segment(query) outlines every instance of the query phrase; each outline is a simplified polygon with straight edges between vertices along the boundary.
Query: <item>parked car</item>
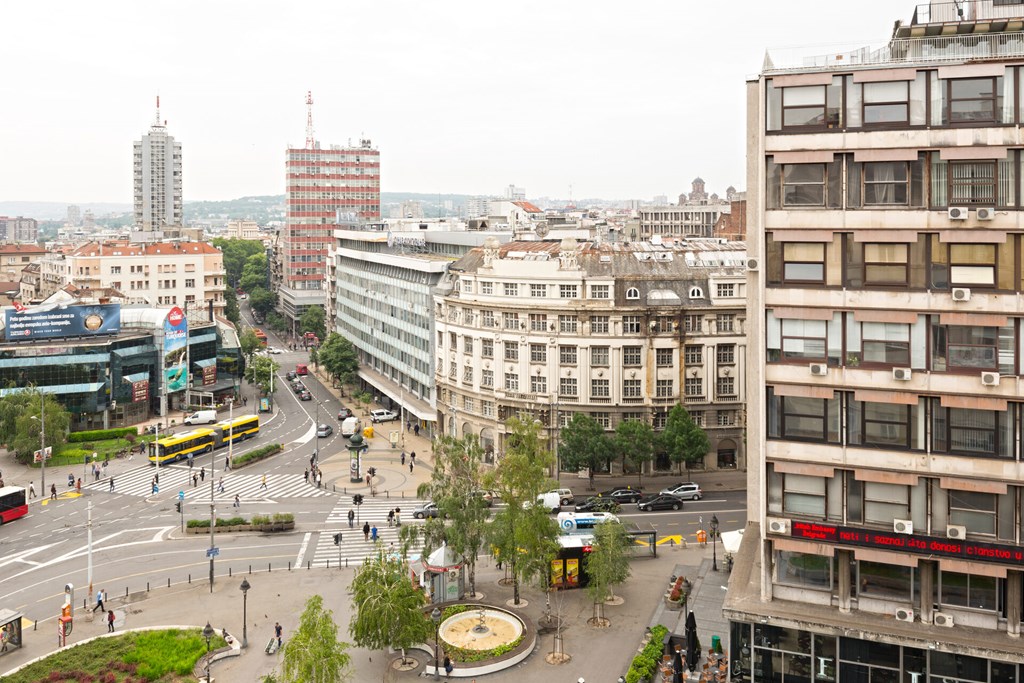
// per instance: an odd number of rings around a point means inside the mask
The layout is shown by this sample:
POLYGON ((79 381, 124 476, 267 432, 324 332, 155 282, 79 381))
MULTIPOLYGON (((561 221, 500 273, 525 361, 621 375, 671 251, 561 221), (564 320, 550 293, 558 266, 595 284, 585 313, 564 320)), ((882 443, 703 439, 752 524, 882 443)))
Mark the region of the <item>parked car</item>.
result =
POLYGON ((682 500, 673 495, 660 493, 641 497, 637 503, 638 510, 642 511, 665 510, 669 509, 674 510, 680 510, 683 504, 682 500))
POLYGON ((492 507, 496 496, 493 492, 486 490, 474 490, 471 495, 481 499, 484 503, 486 507, 492 507))
POLYGON ((354 416, 354 414, 351 409, 343 407, 338 411, 337 420, 341 421, 354 416))
POLYGON ((379 409, 379 410, 370 411, 371 423, 378 423, 392 421, 398 419, 398 415, 394 412, 390 410, 379 409))
POLYGON ((304 385, 301 381, 297 381, 292 383, 292 388, 294 393, 299 394, 307 390, 304 385))
POLYGON ((438 508, 435 503, 430 502, 419 505, 413 510, 413 517, 416 519, 423 519, 427 517, 438 517, 440 513, 438 508))
POLYGON ((327 424, 320 424, 317 429, 316 434, 318 438, 323 438, 331 436, 333 433, 333 429, 331 425, 327 424))
POLYGON ((297 364, 295 371, 297 375, 304 376, 308 374, 308 368, 306 364, 297 364))
POLYGON ((281 354, 285 352, 281 349, 276 347, 270 346, 267 350, 268 353, 274 355, 281 354))
POLYGON ((698 483, 688 482, 683 482, 662 489, 659 493, 673 495, 683 500, 701 500, 703 493, 698 483))
POLYGON ((566 488, 560 488, 550 491, 550 493, 557 493, 559 496, 561 505, 565 506, 573 504, 575 501, 574 495, 570 489, 566 488))
POLYGON ((288 371, 286 374, 286 380, 291 381, 295 380, 297 377, 296 373, 293 371, 288 371))
POLYGON ((574 508, 576 512, 601 512, 618 513, 621 509, 620 504, 612 499, 594 496, 581 503, 577 504, 574 508))
POLYGON ((299 395, 300 401, 311 401, 312 397, 311 393, 305 390, 303 390, 299 395))
POLYGON ((635 503, 644 495, 642 490, 629 487, 617 487, 598 494, 601 497, 610 498, 620 503, 635 503))

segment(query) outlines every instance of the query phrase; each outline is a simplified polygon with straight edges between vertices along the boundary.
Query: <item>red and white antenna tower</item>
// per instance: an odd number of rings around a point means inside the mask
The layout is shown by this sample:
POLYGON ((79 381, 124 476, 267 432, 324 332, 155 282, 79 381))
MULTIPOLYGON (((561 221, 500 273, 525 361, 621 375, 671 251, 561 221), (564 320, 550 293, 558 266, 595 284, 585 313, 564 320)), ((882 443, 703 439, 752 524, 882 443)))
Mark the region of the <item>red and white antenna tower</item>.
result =
POLYGON ((311 91, 307 91, 307 96, 306 100, 307 110, 306 141, 306 149, 315 149, 315 140, 313 124, 312 111, 313 100, 311 91))
POLYGON ((158 94, 156 97, 156 114, 155 121, 154 125, 158 127, 161 125, 160 110, 160 98, 158 94))

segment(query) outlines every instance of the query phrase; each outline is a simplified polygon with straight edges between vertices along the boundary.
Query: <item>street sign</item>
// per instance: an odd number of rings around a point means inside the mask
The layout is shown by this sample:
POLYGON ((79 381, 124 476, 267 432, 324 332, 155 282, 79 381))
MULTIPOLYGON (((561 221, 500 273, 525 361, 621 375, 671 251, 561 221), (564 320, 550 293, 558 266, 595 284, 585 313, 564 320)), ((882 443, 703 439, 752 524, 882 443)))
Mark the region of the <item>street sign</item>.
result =
POLYGON ((52 458, 52 447, 47 447, 42 450, 34 450, 34 462, 41 462, 45 456, 46 461, 52 458))
POLYGON ((206 556, 211 558, 219 556, 219 548, 213 547, 215 548, 208 548, 206 551, 206 556))
POLYGON ((185 497, 185 492, 181 489, 178 494, 178 499, 179 501, 183 501, 185 497))

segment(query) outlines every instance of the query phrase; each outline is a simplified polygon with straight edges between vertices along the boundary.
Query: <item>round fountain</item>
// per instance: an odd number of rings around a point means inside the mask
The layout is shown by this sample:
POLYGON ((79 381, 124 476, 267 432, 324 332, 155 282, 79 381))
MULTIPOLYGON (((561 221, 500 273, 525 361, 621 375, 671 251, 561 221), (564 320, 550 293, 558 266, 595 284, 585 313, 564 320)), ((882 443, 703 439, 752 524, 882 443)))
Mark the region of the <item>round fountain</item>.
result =
POLYGON ((440 624, 439 633, 441 640, 456 647, 468 650, 483 651, 490 650, 514 642, 523 635, 524 625, 521 619, 514 614, 492 607, 480 607, 453 615, 440 624))

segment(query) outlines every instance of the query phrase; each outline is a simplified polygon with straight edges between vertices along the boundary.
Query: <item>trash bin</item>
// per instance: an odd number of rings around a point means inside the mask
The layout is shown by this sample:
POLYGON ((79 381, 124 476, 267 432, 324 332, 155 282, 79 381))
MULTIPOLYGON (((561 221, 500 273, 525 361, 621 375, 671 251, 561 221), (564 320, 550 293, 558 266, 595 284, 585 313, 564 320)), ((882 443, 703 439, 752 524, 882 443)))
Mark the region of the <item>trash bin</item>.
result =
POLYGON ((396 449, 398 447, 399 437, 399 431, 392 430, 389 434, 390 444, 392 449, 396 449))
POLYGON ((366 426, 363 431, 363 437, 366 439, 372 439, 374 435, 374 426, 366 426))
POLYGON ((713 635, 711 639, 711 649, 716 653, 720 654, 723 652, 721 642, 720 636, 713 635))

